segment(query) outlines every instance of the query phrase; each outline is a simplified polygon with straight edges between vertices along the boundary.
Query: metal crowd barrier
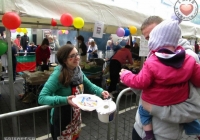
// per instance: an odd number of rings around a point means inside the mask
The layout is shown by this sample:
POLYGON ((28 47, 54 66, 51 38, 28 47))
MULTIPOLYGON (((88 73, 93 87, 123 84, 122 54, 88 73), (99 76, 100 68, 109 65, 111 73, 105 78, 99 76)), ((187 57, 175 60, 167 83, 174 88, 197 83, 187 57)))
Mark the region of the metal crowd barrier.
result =
MULTIPOLYGON (((116 100, 117 109, 116 111, 115 120, 109 123, 103 123, 98 120, 98 116, 96 111, 90 112, 82 111, 82 130, 80 136, 80 140, 84 139, 87 140, 130 140, 131 138, 133 125, 135 121, 135 115, 137 106, 137 102, 138 98, 135 95, 130 88, 128 88, 121 91, 118 96, 116 100)), ((51 137, 50 134, 49 110, 52 106, 45 105, 41 106, 22 110, 3 114, 0 114, 0 139, 4 140, 4 137, 34 137, 39 140, 44 139, 48 139, 51 137), (4 123, 8 121, 11 123, 11 119, 17 121, 17 126, 13 129, 13 133, 8 130, 4 123), (31 133, 25 132, 27 128, 25 125, 27 125, 24 121, 25 116, 30 118, 29 122, 29 127, 30 127, 31 133), (45 118, 42 122, 41 125, 36 118, 40 117, 38 113, 42 111, 42 113, 45 118), (41 135, 41 131, 44 131, 43 135, 41 135)), ((12 123, 9 127, 13 128, 12 123)))
POLYGON ((132 140, 132 132, 133 126, 135 122, 135 117, 139 101, 139 96, 136 95, 131 89, 132 88, 125 88, 127 89, 123 89, 119 94, 116 101, 116 107, 117 105, 115 120, 115 121, 114 140, 132 140), (124 99, 124 103, 125 101, 124 107, 121 106, 120 101, 121 103, 124 99), (121 108, 125 108, 126 109, 121 109, 121 108))

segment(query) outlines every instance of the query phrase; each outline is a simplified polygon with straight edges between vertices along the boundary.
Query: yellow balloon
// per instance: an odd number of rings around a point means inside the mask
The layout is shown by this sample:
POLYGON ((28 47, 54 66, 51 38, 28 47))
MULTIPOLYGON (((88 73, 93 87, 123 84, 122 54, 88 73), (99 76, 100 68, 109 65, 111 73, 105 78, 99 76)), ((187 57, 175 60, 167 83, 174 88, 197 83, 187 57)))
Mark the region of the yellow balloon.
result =
POLYGON ((28 32, 26 28, 22 28, 22 32, 25 33, 27 33, 28 32))
POLYGON ((137 28, 134 26, 130 26, 129 29, 131 34, 136 34, 137 32, 137 28))
POLYGON ((82 28, 84 25, 84 20, 80 17, 76 17, 75 19, 74 17, 73 23, 74 27, 78 29, 82 28))
POLYGON ((16 30, 18 33, 22 32, 21 28, 17 28, 16 30))
POLYGON ((66 30, 61 30, 64 35, 65 31, 66 30))

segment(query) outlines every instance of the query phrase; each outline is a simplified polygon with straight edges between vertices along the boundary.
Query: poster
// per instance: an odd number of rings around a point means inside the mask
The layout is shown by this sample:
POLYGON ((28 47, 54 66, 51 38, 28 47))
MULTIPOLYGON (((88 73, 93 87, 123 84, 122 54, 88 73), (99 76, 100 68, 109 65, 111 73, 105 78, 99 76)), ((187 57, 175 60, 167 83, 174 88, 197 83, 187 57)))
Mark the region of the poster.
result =
POLYGON ((140 43, 139 57, 140 56, 147 56, 149 54, 148 41, 143 37, 145 36, 141 36, 140 43))
POLYGON ((94 26, 93 33, 93 37, 100 38, 104 37, 103 36, 104 27, 104 23, 99 21, 96 21, 94 26))
POLYGON ((32 29, 31 33, 32 32, 33 35, 34 33, 36 36, 37 33, 37 29, 32 29))

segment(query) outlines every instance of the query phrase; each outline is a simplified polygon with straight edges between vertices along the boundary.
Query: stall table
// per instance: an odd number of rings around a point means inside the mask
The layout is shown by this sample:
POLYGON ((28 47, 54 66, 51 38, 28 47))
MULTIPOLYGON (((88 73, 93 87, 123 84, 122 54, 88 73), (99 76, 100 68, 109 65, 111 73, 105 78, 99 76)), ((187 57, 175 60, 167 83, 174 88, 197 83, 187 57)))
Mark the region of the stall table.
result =
POLYGON ((23 101, 29 96, 33 96, 33 93, 37 98, 38 91, 42 85, 44 85, 46 81, 47 81, 49 77, 52 72, 53 71, 43 71, 45 72, 39 71, 32 72, 28 71, 19 72, 21 73, 19 74, 23 77, 24 81, 24 96, 22 97, 22 101, 23 101))

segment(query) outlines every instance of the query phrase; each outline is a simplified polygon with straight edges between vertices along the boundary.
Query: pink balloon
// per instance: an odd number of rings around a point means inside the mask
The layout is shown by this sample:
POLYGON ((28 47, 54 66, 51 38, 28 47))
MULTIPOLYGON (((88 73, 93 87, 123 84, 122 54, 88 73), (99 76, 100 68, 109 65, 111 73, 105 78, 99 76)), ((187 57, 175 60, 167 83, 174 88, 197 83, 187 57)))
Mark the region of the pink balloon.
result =
POLYGON ((11 33, 15 33, 16 31, 16 29, 12 30, 10 30, 11 33))
POLYGON ((63 34, 61 30, 59 30, 58 34, 59 32, 59 34, 63 34))
POLYGON ((125 30, 122 28, 120 27, 118 28, 116 33, 118 37, 123 37, 125 33, 125 30))
POLYGON ((66 29, 65 34, 68 34, 70 32, 67 30, 66 29))

